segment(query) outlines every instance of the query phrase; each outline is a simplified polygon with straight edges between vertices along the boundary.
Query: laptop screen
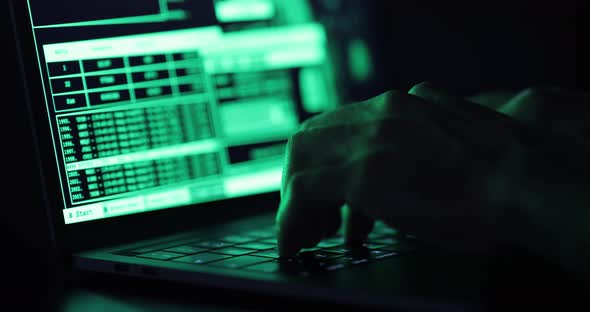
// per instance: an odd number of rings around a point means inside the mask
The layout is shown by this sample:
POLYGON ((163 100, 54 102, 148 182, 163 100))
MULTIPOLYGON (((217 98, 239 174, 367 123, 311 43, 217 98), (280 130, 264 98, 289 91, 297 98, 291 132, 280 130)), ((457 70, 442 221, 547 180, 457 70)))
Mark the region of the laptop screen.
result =
POLYGON ((29 10, 45 98, 44 106, 49 117, 54 150, 44 152, 53 154, 58 165, 66 224, 139 213, 279 190, 285 142, 305 117, 333 106, 330 76, 326 71, 326 35, 321 25, 313 22, 306 1, 254 0, 144 0, 126 1, 28 0, 29 10))

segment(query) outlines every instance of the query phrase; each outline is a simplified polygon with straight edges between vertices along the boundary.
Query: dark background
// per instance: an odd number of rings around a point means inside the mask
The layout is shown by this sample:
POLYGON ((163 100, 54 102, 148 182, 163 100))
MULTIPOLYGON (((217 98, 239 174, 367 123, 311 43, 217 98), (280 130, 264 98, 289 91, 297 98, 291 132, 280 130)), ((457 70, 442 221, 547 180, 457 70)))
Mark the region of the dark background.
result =
MULTIPOLYGON (((437 1, 433 0, 399 1, 392 0, 354 1, 315 1, 320 16, 341 40, 357 37, 367 38, 376 64, 374 78, 365 83, 352 85, 347 94, 350 98, 363 98, 388 89, 406 89, 419 82, 427 80, 454 93, 462 94, 509 89, 516 90, 528 87, 551 85, 586 89, 588 80, 586 75, 587 63, 581 50, 587 35, 581 15, 585 10, 580 1, 570 0, 560 1, 502 0, 469 1, 461 0, 437 1)), ((344 42, 339 53, 346 54, 344 42)))
MULTIPOLYGON (((360 99, 391 88, 406 89, 423 80, 428 80, 459 95, 489 90, 509 89, 518 90, 529 86, 554 85, 588 90, 586 53, 582 49, 587 33, 581 19, 582 7, 577 1, 395 1, 383 0, 367 1, 351 0, 347 1, 316 1, 320 17, 334 26, 335 34, 341 37, 343 42, 354 35, 368 38, 376 64, 375 76, 369 82, 350 85, 345 95, 348 99, 360 99)), ((15 269, 6 269, 4 274, 18 277, 13 283, 13 289, 29 292, 42 291, 34 300, 40 302, 53 295, 60 278, 55 266, 50 257, 47 232, 44 216, 28 121, 17 64, 17 59, 7 6, 3 5, 3 67, 1 112, 2 194, 8 198, 1 209, 8 212, 2 219, 9 232, 3 247, 8 250, 9 260, 20 258, 16 263, 27 269, 25 274, 15 269)))

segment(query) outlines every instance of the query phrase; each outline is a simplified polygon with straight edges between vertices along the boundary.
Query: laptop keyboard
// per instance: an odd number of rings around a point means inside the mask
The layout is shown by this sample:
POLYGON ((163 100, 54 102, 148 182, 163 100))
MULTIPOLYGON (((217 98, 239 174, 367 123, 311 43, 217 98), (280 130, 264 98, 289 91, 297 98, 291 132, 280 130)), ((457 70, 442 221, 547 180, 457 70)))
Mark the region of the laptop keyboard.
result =
POLYGON ((378 222, 369 236, 367 242, 360 246, 351 249, 346 245, 343 236, 337 236, 324 239, 313 248, 308 248, 301 251, 297 257, 287 259, 279 258, 278 254, 274 228, 271 226, 264 228, 211 239, 167 243, 162 245, 157 245, 116 252, 116 254, 151 259, 217 267, 272 273, 282 272, 296 274, 304 276, 320 273, 334 271, 359 265, 363 265, 408 253, 412 250, 411 237, 401 236, 394 230, 378 222))

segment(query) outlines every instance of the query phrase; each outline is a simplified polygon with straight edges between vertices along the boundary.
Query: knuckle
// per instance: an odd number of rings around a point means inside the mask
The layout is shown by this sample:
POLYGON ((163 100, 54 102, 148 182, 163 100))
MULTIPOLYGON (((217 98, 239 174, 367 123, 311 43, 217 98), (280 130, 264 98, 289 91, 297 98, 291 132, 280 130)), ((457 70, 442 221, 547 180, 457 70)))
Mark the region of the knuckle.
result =
POLYGON ((287 153, 292 153, 295 151, 302 140, 302 137, 305 135, 303 130, 299 130, 289 136, 288 138, 286 147, 287 153))
POLYGON ((381 102, 382 108, 385 112, 385 115, 390 117, 408 119, 425 119, 428 108, 425 101, 418 97, 405 93, 394 90, 386 92, 382 97, 381 102))
POLYGON ((323 113, 323 114, 316 115, 308 118, 304 121, 303 121, 299 127, 299 131, 304 131, 310 128, 318 125, 327 113, 323 113))
POLYGON ((539 86, 533 86, 535 87, 530 87, 523 89, 520 93, 521 98, 539 99, 543 98, 549 94, 553 92, 553 90, 551 87, 539 86))
MULTIPOLYGON (((525 108, 538 110, 541 111, 545 111, 549 109, 552 109, 558 99, 560 98, 561 92, 558 88, 553 87, 539 86, 532 87, 526 88, 519 92, 514 98, 517 99, 517 104, 525 108)), ((561 104, 567 104, 565 103, 558 103, 561 104)))
POLYGON ((410 97, 405 93, 403 93, 397 90, 390 90, 383 93, 379 96, 373 99, 377 101, 386 108, 396 108, 407 103, 410 97))
POLYGON ((548 89, 544 87, 529 87, 521 91, 511 100, 507 106, 509 114, 514 117, 529 122, 538 122, 547 117, 545 113, 550 108, 551 104, 546 97, 549 93, 548 89))
POLYGON ((340 107, 336 109, 331 110, 322 112, 309 117, 302 122, 299 127, 299 131, 306 131, 311 130, 316 128, 325 127, 335 124, 341 121, 342 117, 350 107, 350 105, 346 105, 340 107))
POLYGON ((533 87, 522 90, 515 98, 508 107, 511 109, 510 114, 514 117, 535 125, 552 129, 556 131, 565 133, 576 136, 587 136, 589 127, 583 116, 585 116, 585 105, 586 101, 579 96, 556 87, 533 87))
POLYGON ((429 95, 433 93, 433 90, 429 83, 423 81, 413 85, 410 89, 410 93, 420 96, 425 96, 429 95))

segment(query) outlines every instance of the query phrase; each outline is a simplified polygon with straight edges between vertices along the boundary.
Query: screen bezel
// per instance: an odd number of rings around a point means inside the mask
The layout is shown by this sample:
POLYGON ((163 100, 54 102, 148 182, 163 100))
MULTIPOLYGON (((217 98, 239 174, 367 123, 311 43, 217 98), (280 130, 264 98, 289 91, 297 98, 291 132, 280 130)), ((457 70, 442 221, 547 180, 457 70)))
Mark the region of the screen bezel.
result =
POLYGON ((24 90, 24 97, 29 115, 33 139, 36 150, 37 164, 42 187, 43 206, 38 209, 44 209, 49 225, 52 247, 65 256, 74 252, 89 249, 174 233, 226 221, 231 218, 261 213, 271 213, 276 210, 280 199, 278 191, 269 192, 237 198, 225 199, 199 204, 199 209, 192 209, 196 205, 189 205, 166 209, 66 225, 63 218, 63 203, 58 173, 58 166, 51 154, 42 152, 53 150, 52 138, 45 106, 45 100, 35 44, 26 1, 9 0, 9 4, 24 90), (205 210, 207 218, 202 218, 205 210))

